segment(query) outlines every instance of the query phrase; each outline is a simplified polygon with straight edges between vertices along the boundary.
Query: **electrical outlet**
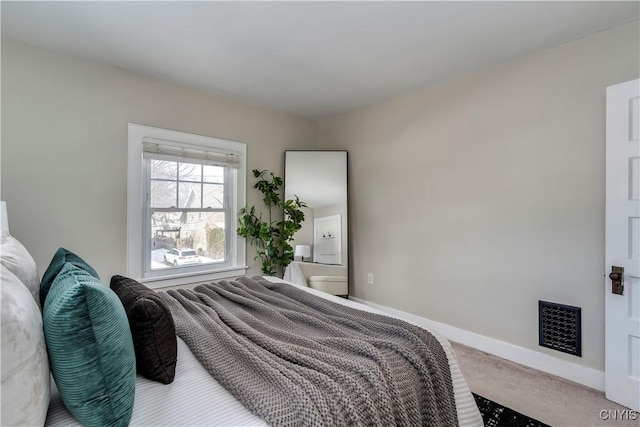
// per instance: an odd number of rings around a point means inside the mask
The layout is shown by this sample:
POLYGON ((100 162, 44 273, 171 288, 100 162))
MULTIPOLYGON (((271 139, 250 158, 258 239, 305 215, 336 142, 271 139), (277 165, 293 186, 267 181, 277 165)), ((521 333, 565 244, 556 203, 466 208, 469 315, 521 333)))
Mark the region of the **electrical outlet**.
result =
POLYGON ((374 283, 374 275, 372 273, 368 273, 367 278, 367 280, 368 284, 373 285, 374 283))

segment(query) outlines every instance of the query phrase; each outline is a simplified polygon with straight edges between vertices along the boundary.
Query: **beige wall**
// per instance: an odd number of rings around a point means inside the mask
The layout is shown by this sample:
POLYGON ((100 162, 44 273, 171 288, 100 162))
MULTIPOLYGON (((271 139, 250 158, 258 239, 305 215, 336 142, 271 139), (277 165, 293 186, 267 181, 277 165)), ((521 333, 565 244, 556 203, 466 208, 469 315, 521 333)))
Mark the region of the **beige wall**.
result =
POLYGON ((320 122, 320 148, 349 150, 350 163, 351 293, 355 296, 521 346, 604 370, 604 179, 605 87, 639 77, 639 29, 637 22, 496 66, 368 108, 320 122), (537 346, 537 303, 539 299, 583 307, 583 359, 537 346), (367 285, 368 272, 375 274, 375 284, 367 285))
MULTIPOLYGON (((316 149, 317 123, 276 110, 261 108, 231 99, 74 57, 35 48, 10 40, 2 39, 2 131, 1 198, 7 201, 11 232, 21 240, 34 256, 42 274, 56 249, 60 246, 76 251, 96 268, 102 278, 108 281, 112 274, 126 274, 127 123, 131 122, 244 142, 248 147, 248 168, 272 169, 282 176, 284 149, 316 149)), ((247 203, 262 206, 249 172, 247 203)), ((259 274, 259 265, 252 260, 255 253, 249 246, 247 260, 252 267, 248 274, 259 274)))
MULTIPOLYGON (((106 278, 125 271, 126 243, 126 124, 131 122, 247 142, 250 168, 265 168, 283 173, 283 150, 328 148, 349 150, 349 192, 351 293, 356 296, 508 342, 541 351, 603 370, 604 178, 604 87, 639 77, 638 23, 634 23, 484 70, 356 112, 321 121, 319 134, 315 122, 88 61, 2 39, 2 141, 1 198, 8 201, 11 230, 30 249, 42 272, 58 245, 80 252, 106 278), (578 359, 537 346, 537 299, 580 306, 583 310, 583 359, 578 359), (375 274, 375 285, 365 283, 368 272, 375 274)), ((250 275, 260 271, 249 248, 250 275)), ((259 204, 258 194, 248 189, 248 203, 259 204)))

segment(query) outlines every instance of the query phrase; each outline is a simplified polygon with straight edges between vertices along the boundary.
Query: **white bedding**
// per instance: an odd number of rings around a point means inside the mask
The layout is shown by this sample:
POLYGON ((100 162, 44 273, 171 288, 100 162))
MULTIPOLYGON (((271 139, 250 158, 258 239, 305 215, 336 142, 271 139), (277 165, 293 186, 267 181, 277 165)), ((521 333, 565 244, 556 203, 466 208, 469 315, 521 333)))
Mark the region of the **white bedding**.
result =
MULTIPOLYGON (((185 426, 189 425, 208 426, 265 426, 264 421, 251 413, 216 381, 210 375, 199 363, 184 342, 178 337, 178 358, 174 383, 166 385, 137 376, 135 401, 130 426, 185 426)), ((434 331, 430 330, 442 344, 447 354, 452 373, 454 392, 460 426, 484 426, 474 399, 461 373, 452 349, 447 340, 434 331)), ((52 380, 52 396, 46 423, 47 426, 81 426, 66 409, 52 380)), ((353 301, 323 293, 310 288, 291 284, 301 289, 338 303, 366 311, 388 315, 372 308, 353 301)), ((273 281, 285 282, 276 278, 268 278, 273 281)))

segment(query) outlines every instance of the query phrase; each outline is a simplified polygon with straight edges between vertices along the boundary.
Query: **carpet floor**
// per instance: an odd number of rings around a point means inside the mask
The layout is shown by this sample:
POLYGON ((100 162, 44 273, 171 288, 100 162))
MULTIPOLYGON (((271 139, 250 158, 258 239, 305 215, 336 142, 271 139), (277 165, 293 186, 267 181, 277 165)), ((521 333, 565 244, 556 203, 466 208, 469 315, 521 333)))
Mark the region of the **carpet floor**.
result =
POLYGON ((623 407, 606 399, 604 393, 543 372, 538 371, 457 343, 452 342, 463 374, 472 392, 491 400, 520 413, 554 427, 640 427, 640 417, 634 416, 623 407), (622 411, 629 416, 622 418, 603 417, 603 411, 607 414, 611 411, 622 411))

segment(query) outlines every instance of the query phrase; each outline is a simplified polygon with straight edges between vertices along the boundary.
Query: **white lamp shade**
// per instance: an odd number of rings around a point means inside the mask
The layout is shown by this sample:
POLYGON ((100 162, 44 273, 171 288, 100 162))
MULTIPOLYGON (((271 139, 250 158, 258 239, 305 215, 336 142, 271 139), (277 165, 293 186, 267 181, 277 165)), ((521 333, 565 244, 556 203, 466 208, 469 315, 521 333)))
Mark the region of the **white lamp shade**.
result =
POLYGON ((296 245, 295 247, 295 251, 294 256, 306 257, 310 257, 311 253, 311 250, 310 245, 296 245))
POLYGON ((0 230, 3 232, 9 232, 9 227, 8 223, 7 210, 6 202, 1 200, 0 205, 0 221, 1 225, 0 226, 0 230))

